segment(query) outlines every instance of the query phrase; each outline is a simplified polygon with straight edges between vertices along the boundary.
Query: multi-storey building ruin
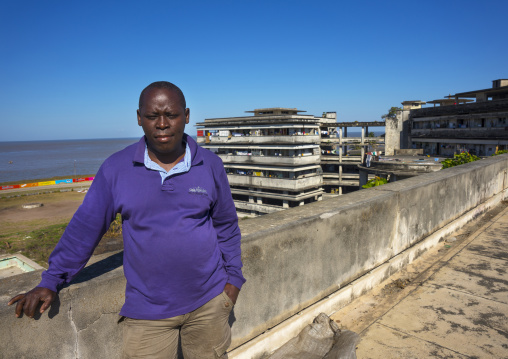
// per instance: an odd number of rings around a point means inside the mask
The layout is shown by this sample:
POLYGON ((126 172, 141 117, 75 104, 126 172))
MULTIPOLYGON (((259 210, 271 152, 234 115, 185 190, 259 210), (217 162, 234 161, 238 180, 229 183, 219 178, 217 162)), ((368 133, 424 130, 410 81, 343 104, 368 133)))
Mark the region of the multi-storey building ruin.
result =
POLYGON ((507 149, 508 143, 508 79, 493 80, 492 88, 463 92, 448 96, 444 99, 426 102, 435 106, 410 110, 409 121, 410 132, 408 138, 409 148, 422 149, 425 154, 440 156, 448 156, 465 151, 480 156, 489 156, 498 150, 507 149))
POLYGON ((253 116, 208 119, 198 124, 197 140, 200 145, 218 154, 223 161, 227 174, 236 208, 239 214, 249 216, 270 213, 320 200, 323 194, 323 176, 320 164, 320 133, 319 122, 321 118, 301 114, 302 111, 292 108, 267 108, 249 111, 253 116))

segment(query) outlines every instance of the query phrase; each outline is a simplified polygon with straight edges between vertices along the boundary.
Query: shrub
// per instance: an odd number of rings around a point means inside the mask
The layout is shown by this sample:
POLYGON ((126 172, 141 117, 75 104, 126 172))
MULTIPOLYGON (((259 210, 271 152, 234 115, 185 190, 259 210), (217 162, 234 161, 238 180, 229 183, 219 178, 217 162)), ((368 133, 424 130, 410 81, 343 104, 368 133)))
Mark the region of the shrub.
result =
POLYGON ((467 152, 462 152, 462 153, 454 155, 454 157, 453 158, 442 161, 442 169, 448 168, 475 161, 480 160, 480 158, 467 152))
POLYGON ((503 154, 508 153, 508 150, 499 150, 493 154, 491 155, 493 156, 503 154))
POLYGON ((364 185, 363 184, 362 188, 369 188, 382 185, 388 183, 388 180, 384 178, 376 176, 374 179, 370 180, 364 185))

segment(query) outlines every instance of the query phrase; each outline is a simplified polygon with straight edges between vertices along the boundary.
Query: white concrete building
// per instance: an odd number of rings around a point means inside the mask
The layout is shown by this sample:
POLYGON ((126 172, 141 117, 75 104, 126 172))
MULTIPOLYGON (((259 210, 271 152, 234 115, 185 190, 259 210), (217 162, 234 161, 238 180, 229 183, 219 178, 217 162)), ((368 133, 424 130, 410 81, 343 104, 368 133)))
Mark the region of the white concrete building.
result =
POLYGON ((223 161, 228 177, 234 201, 239 215, 252 216, 279 211, 288 208, 302 205, 322 199, 323 176, 320 164, 320 144, 319 118, 311 115, 302 115, 300 110, 288 108, 268 108, 252 110, 253 116, 208 119, 198 124, 197 138, 198 144, 218 154, 223 161))
POLYGON ((425 154, 440 156, 448 156, 465 151, 480 156, 488 156, 499 150, 508 149, 508 79, 493 80, 492 88, 469 91, 447 96, 448 98, 426 102, 435 106, 411 110, 409 117, 409 148, 422 149, 425 154))

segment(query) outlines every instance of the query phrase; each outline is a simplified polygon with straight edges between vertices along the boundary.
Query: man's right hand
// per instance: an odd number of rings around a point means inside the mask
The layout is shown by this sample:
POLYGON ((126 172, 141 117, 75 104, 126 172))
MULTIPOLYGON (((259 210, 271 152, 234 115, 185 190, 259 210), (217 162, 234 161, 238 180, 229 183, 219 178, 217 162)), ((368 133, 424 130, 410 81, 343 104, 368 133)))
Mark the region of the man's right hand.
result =
POLYGON ((17 302, 15 310, 16 317, 20 316, 23 311, 27 317, 33 318, 37 306, 41 301, 45 303, 43 303, 40 309, 40 313, 43 313, 52 303, 56 299, 57 293, 49 289, 41 287, 37 287, 24 294, 20 294, 11 299, 8 303, 9 306, 17 302))

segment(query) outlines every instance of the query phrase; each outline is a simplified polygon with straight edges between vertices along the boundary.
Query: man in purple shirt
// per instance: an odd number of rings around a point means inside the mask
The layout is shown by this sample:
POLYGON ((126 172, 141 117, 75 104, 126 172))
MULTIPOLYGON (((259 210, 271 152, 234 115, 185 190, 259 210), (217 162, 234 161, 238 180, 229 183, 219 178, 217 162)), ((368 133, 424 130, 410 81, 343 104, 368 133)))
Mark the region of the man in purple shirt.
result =
POLYGON ((55 299, 59 288, 70 281, 85 265, 97 244, 117 214, 121 213, 124 242, 124 271, 127 281, 125 303, 119 315, 125 316, 124 337, 124 357, 176 358, 179 336, 185 358, 224 358, 231 339, 228 317, 245 280, 241 271, 240 234, 237 217, 225 171, 220 158, 197 145, 195 141, 184 133, 185 125, 189 123, 189 110, 186 106, 184 95, 178 87, 168 82, 154 82, 141 92, 137 117, 145 135, 140 141, 109 157, 100 168, 84 200, 49 259, 49 269, 42 274, 42 282, 29 292, 12 298, 9 305, 17 302, 15 311, 18 318, 22 312, 32 318, 39 302, 43 302, 39 312, 44 312, 55 299))

